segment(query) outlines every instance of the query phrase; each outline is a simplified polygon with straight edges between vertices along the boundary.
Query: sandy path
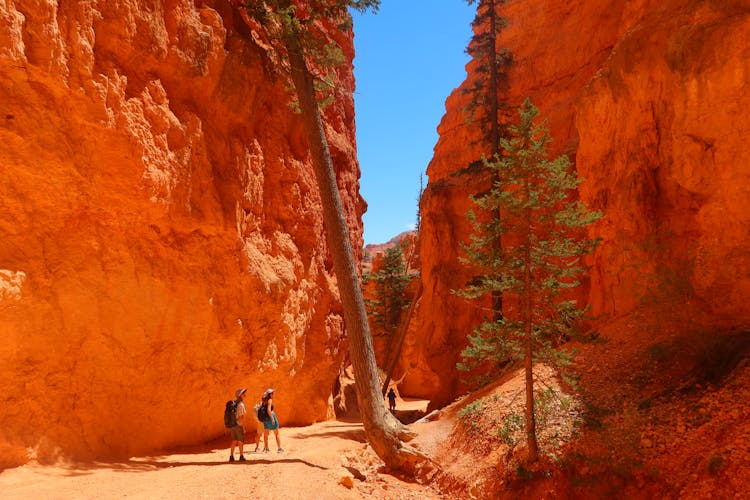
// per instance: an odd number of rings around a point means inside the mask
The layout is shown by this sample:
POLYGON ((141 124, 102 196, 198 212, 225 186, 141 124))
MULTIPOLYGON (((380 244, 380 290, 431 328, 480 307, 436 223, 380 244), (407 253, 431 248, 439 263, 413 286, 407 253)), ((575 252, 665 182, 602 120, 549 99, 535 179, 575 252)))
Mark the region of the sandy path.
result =
MULTIPOLYGON (((286 451, 278 455, 272 436, 270 442, 271 454, 246 452, 247 463, 228 463, 228 438, 203 447, 160 456, 138 457, 116 463, 62 464, 43 466, 33 463, 0 473, 0 499, 103 499, 118 498, 141 499, 220 499, 239 498, 276 499, 350 499, 373 498, 410 499, 434 498, 434 493, 422 486, 401 481, 389 475, 375 473, 375 461, 366 445, 362 425, 358 423, 324 422, 307 427, 282 429, 282 445, 286 451), (352 480, 353 488, 347 488, 340 483, 343 477, 353 475, 346 467, 353 465, 366 477, 352 480)), ((249 443, 245 449, 253 451, 254 443, 249 443)))

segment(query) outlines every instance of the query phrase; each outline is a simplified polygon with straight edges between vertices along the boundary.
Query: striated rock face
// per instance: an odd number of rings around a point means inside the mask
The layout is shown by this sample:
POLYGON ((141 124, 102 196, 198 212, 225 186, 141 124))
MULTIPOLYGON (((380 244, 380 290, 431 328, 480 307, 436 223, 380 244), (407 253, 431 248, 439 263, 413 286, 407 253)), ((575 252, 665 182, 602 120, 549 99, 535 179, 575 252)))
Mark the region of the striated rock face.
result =
MULTIPOLYGON (((505 101, 516 108, 527 95, 540 109, 555 140, 552 153, 569 155, 586 181, 579 192, 583 200, 607 216, 590 233, 604 240, 592 261, 593 266, 586 293, 595 316, 621 315, 648 301, 678 300, 687 308, 699 304, 711 314, 732 318, 740 326, 750 321, 750 212, 744 202, 749 196, 750 157, 746 145, 750 120, 743 111, 750 103, 750 8, 745 1, 699 2, 688 0, 604 0, 546 1, 508 1, 500 10, 509 23, 498 42, 514 54, 505 101)), ((449 401, 464 388, 457 382, 456 362, 472 328, 479 320, 482 307, 451 295, 450 290, 461 288, 470 277, 458 262, 456 241, 466 241, 470 230, 465 215, 470 205, 467 195, 482 188, 481 184, 465 175, 452 175, 482 155, 475 143, 480 131, 466 122, 463 112, 469 98, 463 92, 477 77, 473 64, 467 65, 468 80, 448 98, 434 157, 428 169, 429 182, 422 201, 421 254, 424 289, 417 320, 422 334, 410 354, 411 372, 402 388, 403 392, 433 398, 433 407, 449 401)))
MULTIPOLYGON (((221 435, 223 406, 238 387, 249 387, 250 403, 269 385, 277 389, 276 409, 283 424, 303 424, 332 416, 330 398, 345 344, 341 311, 324 237, 320 204, 299 118, 289 111, 284 83, 251 32, 225 2, 151 2, 131 0, 116 2, 69 2, 10 0, 0 2, 0 395, 0 455, 8 466, 26 460, 29 449, 42 461, 59 455, 83 458, 124 455, 205 440, 221 435)), ((344 72, 344 91, 324 116, 355 248, 362 248, 361 215, 366 206, 358 193, 359 170, 355 157, 351 72, 344 72)), ((342 39, 349 62, 354 54, 350 37, 342 39)))

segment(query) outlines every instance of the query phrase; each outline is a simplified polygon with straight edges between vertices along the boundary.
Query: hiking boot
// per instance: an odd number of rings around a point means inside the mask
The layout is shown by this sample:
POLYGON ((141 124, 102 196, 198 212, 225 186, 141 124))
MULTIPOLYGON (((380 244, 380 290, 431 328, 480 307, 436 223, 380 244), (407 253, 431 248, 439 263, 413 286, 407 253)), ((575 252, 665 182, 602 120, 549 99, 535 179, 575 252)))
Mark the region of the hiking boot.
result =
POLYGON ((270 449, 268 448, 264 448, 263 452, 265 453, 269 453, 270 451, 270 449))
POLYGON ((246 461, 245 457, 243 456, 245 455, 240 455, 239 460, 240 461, 246 461))
POLYGON ((229 462, 234 462, 235 460, 234 456, 233 455, 229 457, 229 462))
POLYGON ((283 453, 284 451, 284 449, 282 448, 278 448, 277 451, 279 453, 283 453))

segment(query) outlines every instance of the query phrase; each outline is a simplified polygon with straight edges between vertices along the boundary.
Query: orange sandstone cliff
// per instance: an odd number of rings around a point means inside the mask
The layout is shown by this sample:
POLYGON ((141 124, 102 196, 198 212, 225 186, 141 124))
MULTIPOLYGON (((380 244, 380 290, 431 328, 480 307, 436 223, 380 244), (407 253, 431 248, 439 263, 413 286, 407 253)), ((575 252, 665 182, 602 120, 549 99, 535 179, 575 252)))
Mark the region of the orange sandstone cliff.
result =
MULTIPOLYGON (((584 289, 594 315, 600 319, 625 314, 650 301, 676 301, 677 308, 694 309, 736 327, 750 323, 750 212, 745 201, 750 198, 750 150, 746 147, 750 118, 742 111, 750 106, 750 7, 745 1, 699 2, 688 0, 576 0, 570 1, 508 1, 499 10, 509 23, 498 42, 513 53, 507 94, 500 96, 516 108, 528 95, 539 108, 554 138, 553 154, 568 154, 585 180, 579 192, 582 199, 606 216, 590 233, 603 242, 591 260, 592 270, 584 289)), ((467 81, 448 98, 433 159, 428 168, 429 182, 421 203, 420 251, 424 291, 412 329, 417 332, 403 352, 403 370, 410 370, 401 392, 432 398, 432 407, 446 403, 465 390, 455 368, 468 333, 479 320, 481 309, 450 293, 471 278, 458 261, 458 241, 467 241, 470 230, 465 214, 471 206, 468 195, 483 188, 467 175, 453 175, 481 156, 482 151, 472 146, 480 132, 467 122, 463 111, 469 97, 463 92, 478 77, 473 63, 467 65, 467 81)))
MULTIPOLYGON (((211 439, 221 434, 223 405, 239 387, 249 387, 250 403, 268 386, 276 387, 279 418, 286 424, 313 422, 331 416, 331 393, 346 346, 340 305, 325 242, 320 206, 300 119, 289 111, 284 82, 253 34, 225 2, 142 2, 40 2, 12 0, 0 3, 0 441, 0 467, 24 462, 31 454, 43 461, 62 456, 85 458, 123 455, 211 439)), ((366 206, 358 193, 359 170, 354 147, 351 63, 343 74, 344 90, 324 116, 354 247, 361 248, 361 215, 366 206)), ((350 62, 353 52, 350 35, 339 39, 350 62)))

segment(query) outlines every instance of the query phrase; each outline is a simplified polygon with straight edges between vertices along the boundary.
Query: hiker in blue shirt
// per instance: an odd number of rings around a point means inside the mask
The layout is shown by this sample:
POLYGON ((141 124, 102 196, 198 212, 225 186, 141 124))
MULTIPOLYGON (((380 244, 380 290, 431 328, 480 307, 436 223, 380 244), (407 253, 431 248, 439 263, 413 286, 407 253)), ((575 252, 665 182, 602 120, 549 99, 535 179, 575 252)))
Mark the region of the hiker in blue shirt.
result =
POLYGON ((264 422, 264 453, 268 453, 270 451, 268 447, 268 439, 269 431, 274 431, 277 447, 277 452, 281 454, 284 450, 281 448, 279 431, 279 422, 274 410, 273 399, 274 389, 269 388, 264 394, 262 400, 262 405, 266 408, 267 417, 264 422))

